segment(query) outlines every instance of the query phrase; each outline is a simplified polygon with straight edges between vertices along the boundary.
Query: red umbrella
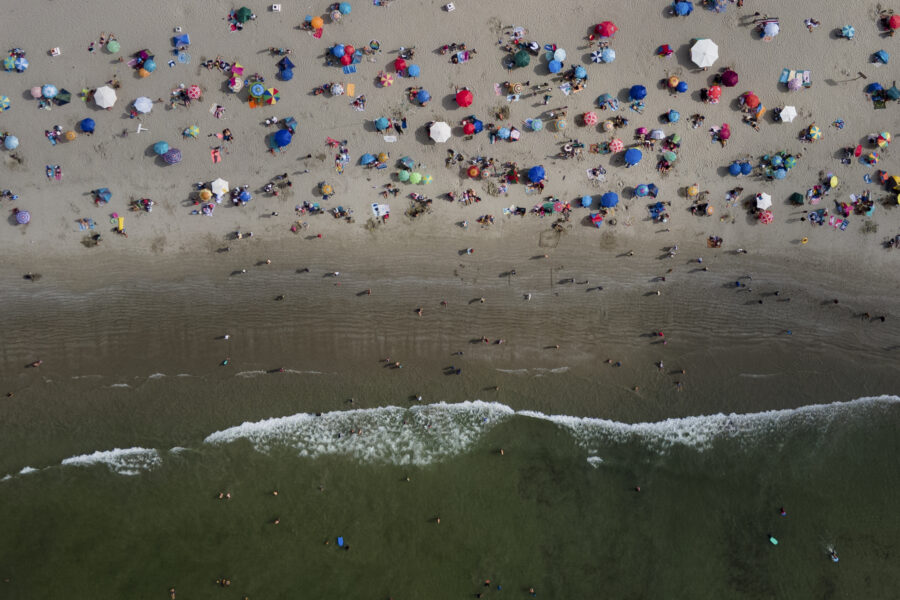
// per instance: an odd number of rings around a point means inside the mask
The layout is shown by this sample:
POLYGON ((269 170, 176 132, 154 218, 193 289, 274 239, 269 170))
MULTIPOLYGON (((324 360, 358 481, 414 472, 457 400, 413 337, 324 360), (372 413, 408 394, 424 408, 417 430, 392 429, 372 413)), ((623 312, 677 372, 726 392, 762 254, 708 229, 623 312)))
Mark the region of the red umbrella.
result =
POLYGON ((403 58, 398 57, 394 62, 394 67, 397 72, 401 72, 407 68, 407 64, 403 58))
POLYGON ((474 124, 470 122, 466 122, 463 126, 463 133, 466 135, 473 135, 475 132, 475 128, 474 124))
POLYGON ((584 123, 588 126, 592 126, 596 125, 599 121, 598 115, 595 112, 592 111, 584 113, 583 118, 584 123))
POLYGON ((353 46, 349 44, 344 46, 345 55, 346 54, 348 54, 352 56, 354 54, 355 50, 354 46, 353 46))
POLYGON ((862 147, 863 146, 859 145, 855 148, 854 153, 854 157, 860 157, 862 153, 862 147))
POLYGON ((888 26, 892 29, 900 29, 900 15, 892 15, 888 22, 888 26))
POLYGON ((722 84, 727 87, 734 87, 739 82, 738 74, 732 70, 726 70, 721 77, 722 84))
POLYGON ((614 23, 610 21, 605 21, 595 26, 595 32, 601 36, 599 37, 613 37, 616 32, 618 31, 618 27, 614 23))
POLYGON ((720 99, 722 92, 721 86, 715 85, 710 87, 706 95, 711 99, 716 100, 720 99))
POLYGON ((193 99, 199 99, 202 94, 201 88, 197 85, 191 85, 187 90, 187 94, 188 98, 193 99))
POLYGON ((617 138, 615 138, 609 142, 609 148, 611 152, 619 152, 624 149, 624 144, 622 140, 617 138))
POLYGON ((455 98, 458 105, 462 107, 467 107, 471 105, 473 101, 473 94, 468 90, 463 89, 463 90, 458 91, 455 98))
POLYGON ((345 66, 352 64, 353 58, 351 54, 347 54, 345 53, 340 59, 341 64, 345 66))
POLYGON ((748 92, 743 95, 744 100, 744 104, 749 108, 756 108, 760 103, 759 97, 752 92, 748 92))
POLYGON ((773 212, 769 210, 765 210, 759 213, 759 221, 764 224, 770 224, 773 222, 774 218, 773 212))
POLYGON ((468 168, 467 173, 470 178, 475 178, 479 177, 480 173, 480 171, 478 167, 474 165, 473 165, 468 168))

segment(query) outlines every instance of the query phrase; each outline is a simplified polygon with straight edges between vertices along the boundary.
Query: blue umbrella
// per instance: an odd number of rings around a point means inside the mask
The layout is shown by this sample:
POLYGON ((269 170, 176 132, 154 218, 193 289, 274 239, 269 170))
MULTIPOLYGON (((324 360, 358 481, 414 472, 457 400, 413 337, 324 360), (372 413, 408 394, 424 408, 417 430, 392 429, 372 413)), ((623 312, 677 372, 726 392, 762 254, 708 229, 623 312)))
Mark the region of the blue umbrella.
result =
POLYGON ((376 161, 376 157, 370 153, 364 153, 360 158, 360 164, 364 166, 374 163, 376 161))
POLYGON ((472 121, 473 124, 475 128, 475 132, 476 134, 484 130, 483 122, 480 120, 475 119, 477 120, 472 121))
POLYGON ((540 118, 536 118, 531 120, 531 129, 534 131, 539 131, 543 129, 543 122, 540 118))
POLYGON ((630 148, 625 152, 624 159, 627 165, 631 166, 639 163, 642 158, 642 153, 639 149, 635 148, 630 148))
POLYGON ((646 88, 642 85, 635 85, 630 88, 629 96, 633 100, 641 100, 645 98, 647 94, 646 88))
POLYGON ((344 45, 340 44, 336 44, 331 50, 332 55, 337 58, 343 57, 345 53, 344 45))
POLYGON ((770 162, 772 166, 778 167, 782 165, 783 163, 783 159, 781 155, 775 155, 771 157, 770 162))
POLYGON ((95 193, 98 199, 103 202, 108 203, 111 199, 112 195, 110 190, 106 187, 97 189, 95 193))
POLYGON ((844 25, 841 30, 841 35, 848 39, 852 39, 855 35, 855 28, 850 25, 844 25))
POLYGON ((428 91, 424 89, 420 89, 416 95, 416 99, 419 103, 423 104, 427 102, 431 99, 431 95, 428 91))
POLYGON ((735 160, 728 168, 730 175, 737 176, 741 175, 741 164, 735 160))
POLYGON ((344 15, 350 14, 351 10, 352 10, 351 5, 347 2, 341 2, 339 5, 339 11, 344 15))
POLYGON ((190 62, 191 56, 186 52, 181 52, 177 53, 177 58, 178 62, 183 64, 187 64, 190 62))
POLYGON ((497 132, 497 136, 501 139, 508 139, 510 136, 511 132, 509 128, 503 127, 504 128, 500 128, 497 132))
POLYGON ((273 136, 273 142, 276 147, 281 148, 286 146, 291 143, 292 138, 292 134, 287 129, 283 129, 276 132, 273 136))
POLYGON ((54 86, 50 84, 47 84, 42 87, 42 93, 43 97, 49 99, 55 97, 58 93, 58 89, 54 86))
POLYGON ((614 50, 610 48, 604 48, 601 53, 601 58, 602 62, 606 63, 610 63, 614 61, 616 57, 616 54, 614 50))
POLYGON ((589 208, 592 204, 593 200, 592 196, 591 196, 586 195, 581 198, 581 206, 585 208, 589 208))
POLYGON ((292 69, 283 69, 279 71, 279 77, 284 81, 288 81, 292 79, 294 74, 292 69))
POLYGON ((600 205, 604 208, 609 208, 614 207, 618 204, 619 200, 618 195, 614 192, 608 192, 602 195, 600 205))
POLYGON ((153 149, 156 155, 160 155, 164 154, 169 150, 169 146, 167 142, 163 141, 159 141, 154 144, 153 149))
POLYGON ((538 165, 530 168, 528 172, 528 179, 533 183, 537 183, 541 181, 545 178, 545 171, 543 166, 538 165))
POLYGON ((239 200, 242 202, 247 202, 251 200, 252 196, 249 191, 245 190, 242 190, 239 196, 239 200))
POLYGON ((155 71, 157 67, 155 60, 151 59, 146 59, 143 64, 143 68, 147 71, 151 73, 155 71))
POLYGON ((265 92, 265 87, 260 83, 254 83, 250 88, 249 95, 254 98, 260 98, 265 92))
POLYGON ((562 68, 562 62, 555 60, 551 60, 548 64, 548 68, 551 73, 558 73, 562 68))
POLYGON ((889 60, 889 54, 884 50, 878 50, 874 55, 874 59, 876 62, 880 62, 884 64, 888 64, 889 60))
POLYGON ((784 168, 780 168, 776 170, 775 170, 773 174, 774 178, 777 179, 784 179, 786 176, 787 172, 784 168))
POLYGON ((676 15, 681 16, 686 16, 691 14, 693 10, 693 4, 689 1, 683 0, 679 0, 673 3, 673 7, 676 15))
POLYGON ((870 84, 865 88, 865 93, 872 94, 884 90, 883 86, 879 83, 875 82, 870 84))
POLYGON ((381 117, 376 119, 374 123, 377 130, 382 131, 387 129, 389 125, 389 121, 386 117, 381 117))
POLYGON ((17 57, 15 60, 15 70, 20 73, 25 71, 28 67, 29 63, 24 57, 17 57))
POLYGON ((675 123, 679 121, 680 119, 680 114, 678 111, 674 110, 670 110, 668 113, 667 117, 669 122, 671 123, 675 123))
POLYGON ((16 214, 16 222, 19 224, 26 224, 30 222, 30 213, 27 211, 19 210, 16 214))
POLYGON ((742 175, 749 175, 752 171, 752 166, 749 162, 744 162, 740 164, 741 172, 742 175))
POLYGON ((676 85, 676 90, 680 93, 684 93, 688 91, 688 85, 685 81, 681 81, 676 85))
POLYGON ((171 148, 164 154, 161 156, 166 163, 171 165, 180 163, 182 159, 182 152, 178 149, 171 148))
POLYGON ((408 66, 407 71, 408 76, 413 77, 418 77, 420 74, 420 67, 417 65, 413 64, 408 66))
POLYGON ((86 133, 93 133, 95 130, 95 121, 90 118, 86 118, 81 121, 79 125, 81 130, 86 133))
POLYGON ((19 141, 17 137, 12 135, 7 135, 4 140, 4 145, 7 150, 12 150, 18 147, 19 141))
POLYGON ((587 73, 584 67, 579 65, 575 67, 574 74, 575 78, 580 79, 584 79, 587 77, 587 73))
POLYGON ((639 184, 634 190, 634 194, 639 197, 644 197, 648 196, 650 192, 650 187, 646 184, 639 184))

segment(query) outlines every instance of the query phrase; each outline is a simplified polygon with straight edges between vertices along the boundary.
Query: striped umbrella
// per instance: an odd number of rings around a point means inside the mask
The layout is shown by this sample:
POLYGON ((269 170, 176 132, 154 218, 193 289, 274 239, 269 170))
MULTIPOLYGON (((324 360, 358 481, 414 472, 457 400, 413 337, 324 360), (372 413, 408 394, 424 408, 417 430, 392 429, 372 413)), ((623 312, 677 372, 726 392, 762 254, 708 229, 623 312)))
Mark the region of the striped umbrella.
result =
POLYGON ((615 138, 609 142, 609 148, 611 152, 621 152, 624 148, 624 144, 622 140, 618 138, 615 138))
POLYGON ((275 104, 280 98, 280 93, 277 89, 273 88, 268 88, 262 96, 263 103, 271 105, 275 104))
POLYGON ((189 99, 200 99, 202 94, 202 90, 199 86, 195 84, 188 87, 186 93, 189 99))
POLYGON ((392 74, 381 71, 379 75, 379 82, 383 87, 387 87, 391 86, 394 82, 394 77, 392 74))
POLYGON ((20 73, 25 71, 28 67, 29 63, 24 57, 17 57, 15 60, 15 70, 20 73))
POLYGON ((817 140, 822 137, 822 133, 820 128, 815 125, 810 125, 808 133, 808 137, 812 140, 817 140))
POLYGON ((229 89, 233 92, 239 92, 243 88, 244 84, 243 80, 239 77, 230 77, 228 84, 229 89))

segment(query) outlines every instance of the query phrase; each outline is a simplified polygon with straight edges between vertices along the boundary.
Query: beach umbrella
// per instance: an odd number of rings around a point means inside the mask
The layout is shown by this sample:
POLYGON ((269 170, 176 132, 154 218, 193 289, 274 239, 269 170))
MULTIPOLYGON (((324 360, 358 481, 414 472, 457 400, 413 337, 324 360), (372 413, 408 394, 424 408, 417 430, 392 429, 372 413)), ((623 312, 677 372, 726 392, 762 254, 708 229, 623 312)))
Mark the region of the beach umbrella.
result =
POLYGON ((95 91, 94 98, 96 105, 102 108, 111 108, 115 103, 117 99, 117 95, 114 89, 108 86, 102 86, 95 91))
POLYGON ((292 134, 286 129, 282 129, 274 133, 273 138, 273 144, 278 148, 282 148, 286 146, 291 142, 292 138, 292 134))
POLYGON ((7 110, 10 108, 10 99, 6 96, 0 96, 0 112, 7 110))
POLYGON ((614 153, 622 151, 624 148, 624 143, 620 138, 615 138, 609 142, 609 150, 614 153))
POLYGON ((149 73, 155 72, 157 65, 152 58, 144 61, 142 67, 149 73))
POLYGON ((221 178, 218 178, 210 184, 210 189, 215 196, 220 197, 228 193, 230 188, 229 183, 225 180, 221 178))
POLYGON ((230 78, 228 84, 229 89, 233 92, 239 92, 243 88, 244 84, 243 79, 235 76, 230 78))
POLYGON ((741 164, 740 162, 741 174, 747 176, 748 175, 752 172, 753 168, 751 164, 748 162, 742 162, 741 164))
POLYGON ((404 59, 399 57, 394 60, 394 67, 397 72, 400 72, 406 69, 407 65, 404 59))
POLYGON ((562 68, 562 62, 555 60, 551 60, 548 64, 548 68, 551 73, 558 73, 562 68))
POLYGON ((79 126, 82 131, 86 133, 93 133, 95 129, 95 121, 90 118, 86 118, 80 121, 79 126))
POLYGON ((347 2, 342 2, 338 5, 338 9, 341 14, 345 15, 350 14, 352 9, 350 4, 347 2))
POLYGON ((763 210, 759 215, 759 219, 761 223, 766 224, 770 224, 774 221, 774 216, 772 212, 768 210, 763 210))
POLYGON ((557 48, 553 53, 553 60, 556 60, 560 62, 564 62, 567 58, 567 54, 565 50, 561 48, 557 48))
POLYGON ((766 193, 759 193, 756 198, 756 208, 760 210, 765 210, 772 206, 772 201, 770 195, 766 193))
POLYGON ((194 138, 198 138, 200 131, 199 126, 193 125, 183 130, 183 136, 188 136, 194 138))
POLYGON ((777 167, 782 165, 783 163, 783 158, 779 155, 775 154, 777 155, 773 155, 770 159, 770 164, 773 166, 777 167))
POLYGON ((636 101, 642 100, 646 97, 647 93, 645 86, 641 85, 634 85, 630 88, 629 95, 630 99, 636 101))
POLYGON ((663 131, 659 129, 654 129, 649 132, 649 137, 654 140, 661 140, 665 138, 665 135, 663 131))
POLYGON ((518 67, 527 67, 530 63, 530 56, 528 52, 523 49, 515 53, 514 58, 515 65, 518 67))
POLYGON ((404 182, 408 182, 410 177, 410 171, 406 170, 401 170, 397 172, 398 179, 399 181, 404 182))
POLYGON ((355 47, 351 44, 347 44, 344 46, 345 54, 346 55, 353 56, 355 52, 355 47))
POLYGON ((554 127, 556 131, 561 131, 565 129, 567 125, 567 123, 565 119, 559 118, 552 122, 552 124, 554 127))
POLYGON ((439 121, 432 124, 429 130, 429 137, 437 143, 445 143, 451 136, 451 126, 445 122, 439 121))
POLYGON ((11 71, 15 70, 15 64, 16 56, 8 56, 3 59, 3 66, 6 71, 11 71))
POLYGON ((330 195, 334 193, 333 187, 329 184, 323 182, 320 184, 319 191, 325 196, 330 195))
POLYGON ((670 110, 667 115, 667 118, 670 123, 675 123, 679 121, 680 119, 680 114, 679 112, 674 110, 670 110))
POLYGON ((604 48, 601 52, 601 58, 602 62, 606 63, 610 63, 614 61, 616 57, 616 52, 611 48, 604 48))
POLYGON ((378 154, 377 158, 378 162, 385 163, 386 163, 389 158, 389 154, 385 153, 386 152, 382 152, 378 154))
POLYGON ((577 65, 574 70, 574 75, 576 79, 587 79, 587 72, 583 66, 577 65))
POLYGON ((797 109, 793 106, 786 106, 780 111, 779 115, 780 119, 785 122, 792 122, 797 116, 797 109))
POLYGON ((47 84, 42 87, 42 97, 49 99, 54 98, 58 93, 58 89, 54 86, 50 84, 47 84))
POLYGON ((721 128, 718 134, 719 139, 724 140, 730 139, 731 134, 731 130, 726 122, 721 128))
POLYGON ((310 19, 310 26, 315 30, 321 30, 324 25, 324 21, 321 17, 317 16, 310 19))
POLYGON ((19 144, 19 141, 17 137, 12 135, 6 135, 4 139, 4 147, 8 150, 13 150, 17 148, 19 144))
POLYGON ((891 134, 888 132, 882 132, 877 138, 876 142, 879 148, 883 148, 888 145, 891 141, 891 134))
POLYGON ((468 169, 467 171, 467 175, 471 178, 478 178, 480 174, 480 172, 479 168, 475 165, 471 165, 468 169))
POLYGON ((745 106, 749 108, 756 108, 760 103, 758 96, 752 92, 746 92, 742 97, 745 106))
POLYGON ((271 105, 275 104, 280 98, 280 93, 277 89, 273 88, 268 88, 265 92, 261 98, 261 100, 264 104, 271 105))
POLYGON ((787 174, 787 170, 783 168, 779 168, 774 171, 773 176, 776 179, 780 180, 785 178, 787 174))
POLYGON ((182 154, 180 150, 171 148, 161 156, 165 162, 171 165, 180 163, 182 159, 182 154))
POLYGON ((795 205, 802 205, 804 202, 804 197, 801 193, 794 192, 789 198, 790 202, 795 205))
POLYGON ((722 85, 726 87, 733 87, 738 84, 739 79, 738 75, 735 71, 728 69, 722 73, 721 78, 722 85))
POLYGON ((880 50, 875 52, 872 59, 876 62, 880 62, 884 64, 888 64, 889 60, 889 54, 884 50, 880 50))
POLYGON ((595 33, 599 34, 600 38, 613 37, 618 30, 618 28, 613 22, 609 21, 605 21, 595 26, 595 33))
POLYGON ((841 32, 842 37, 849 39, 852 39, 855 35, 855 28, 850 25, 846 25, 842 27, 841 32))
POLYGON ((390 87, 394 82, 394 78, 393 74, 385 72, 380 72, 379 77, 379 82, 382 87, 390 87))
POLYGON ((24 57, 16 57, 15 62, 15 70, 20 73, 24 72, 28 68, 29 64, 28 60, 24 57))
POLYGON ((598 50, 596 50, 591 53, 590 57, 592 62, 595 63, 599 63, 603 62, 602 53, 602 51, 598 50))
POLYGON ((893 86, 885 91, 885 95, 892 100, 896 100, 900 99, 900 89, 898 89, 896 85, 891 85, 893 86))
POLYGON ((793 156, 787 156, 784 160, 783 164, 786 169, 790 169, 796 166, 797 162, 797 159, 793 156))
POLYGON ((629 148, 625 153, 624 157, 625 161, 628 166, 632 166, 638 164, 642 158, 642 153, 639 149, 635 148, 629 148))
POLYGON ((141 78, 145 78, 149 76, 150 72, 145 69, 142 67, 138 69, 138 73, 141 78))
POLYGON ((120 43, 116 40, 110 40, 106 45, 107 51, 112 54, 118 53, 120 50, 120 43))
POLYGON ((254 98, 261 98, 265 91, 265 87, 260 83, 254 83, 250 88, 249 95, 254 98))
POLYGON ((581 206, 585 208, 590 208, 593 202, 593 200, 592 196, 586 195, 581 198, 581 206))
POLYGON ((663 158, 667 161, 671 163, 676 161, 678 157, 677 158, 677 154, 673 151, 667 151, 663 153, 663 158))
POLYGON ((252 198, 252 194, 247 190, 242 190, 239 195, 239 200, 244 203, 248 202, 253 199, 252 198))
POLYGON ((808 132, 808 137, 812 140, 817 140, 822 137, 822 133, 820 128, 815 125, 811 125, 808 132))
POLYGON ((787 81, 787 86, 790 91, 796 91, 801 89, 803 85, 802 78, 794 78, 787 81))
POLYGON ((888 27, 893 30, 900 29, 900 15, 894 15, 890 16, 888 20, 888 27))
POLYGON ((687 16, 691 14, 694 8, 692 2, 685 0, 679 0, 673 3, 673 7, 674 11, 677 16, 687 16))
POLYGON ((667 82, 668 87, 673 88, 675 88, 680 81, 678 77, 674 76, 670 76, 667 82))
POLYGON ((382 131, 386 130, 389 126, 391 121, 384 117, 380 117, 374 121, 374 125, 378 131, 382 131))
POLYGON ((721 87, 717 85, 713 85, 708 89, 707 93, 707 97, 712 100, 716 100, 720 99, 722 91, 721 87))
POLYGON ((482 131, 483 131, 483 122, 480 120, 476 119, 472 122, 475 128, 475 132, 476 134, 482 131))
POLYGON ((364 153, 360 158, 360 164, 364 166, 375 163, 376 162, 376 158, 373 154, 369 153, 364 153))
MULTIPOLYGON (((295 69, 295 64, 291 61, 289 57, 285 56, 280 60, 277 64, 280 69, 295 69)), ((234 70, 232 67, 232 73, 234 70)))
POLYGON ((422 176, 422 178, 421 182, 423 185, 427 185, 431 183, 433 181, 433 177, 429 174, 427 174, 422 176))
POLYGON ((470 122, 466 122, 463 126, 463 131, 464 135, 472 135, 475 133, 475 129, 474 125, 470 122))
POLYGON ((159 141, 154 144, 153 148, 155 155, 163 155, 169 150, 169 146, 167 142, 163 141, 159 141))
POLYGON ((281 69, 278 74, 281 80, 286 81, 290 81, 293 77, 293 69, 281 69))
POLYGON ((699 187, 697 184, 693 184, 687 188, 687 195, 690 197, 695 197, 699 195, 699 187))
POLYGON ((470 106, 473 102, 473 94, 468 90, 464 89, 457 92, 455 98, 457 104, 461 107, 466 107, 470 106))
POLYGON ((334 57, 339 58, 343 57, 345 54, 345 49, 343 44, 337 44, 331 48, 331 53, 334 57))
POLYGON ((610 208, 614 207, 618 204, 619 200, 618 194, 614 192, 607 192, 601 196, 600 206, 604 208, 610 208))
POLYGON ((691 48, 691 59, 694 64, 701 68, 707 68, 712 66, 718 58, 718 47, 711 39, 698 39, 691 48))
POLYGON ((583 114, 583 120, 585 125, 590 126, 596 125, 600 120, 595 112, 590 111, 583 114))
POLYGON ((503 127, 497 130, 497 136, 501 139, 505 140, 509 139, 511 132, 510 128, 505 127, 503 127))
POLYGON ((201 99, 202 91, 199 85, 194 84, 188 87, 186 91, 187 97, 191 99, 201 99))
POLYGON ((829 187, 834 188, 839 184, 839 179, 835 176, 829 173, 830 177, 828 181, 829 187))
POLYGON ((543 129, 543 122, 540 118, 536 118, 531 120, 531 124, 530 126, 533 132, 534 131, 539 131, 543 129))
POLYGON ((778 35, 780 28, 778 22, 769 22, 765 24, 763 30, 763 34, 764 38, 770 39, 778 35))
POLYGON ((344 87, 338 83, 334 83, 330 89, 330 93, 335 96, 343 95, 344 91, 344 87))
POLYGON ((650 193, 650 187, 646 184, 639 184, 634 190, 635 196, 642 197, 647 197, 650 193))
POLYGON ((410 77, 418 77, 420 74, 420 67, 417 65, 413 64, 408 66, 407 71, 407 75, 410 77))
POLYGON ((865 92, 868 94, 873 94, 878 92, 883 91, 883 87, 880 83, 874 82, 869 84, 865 88, 865 92))
POLYGON ((97 200, 102 202, 107 203, 111 200, 112 194, 109 188, 104 187, 98 189, 94 192, 96 196, 97 200))
POLYGON ((234 18, 237 22, 242 24, 247 22, 251 17, 253 12, 247 7, 245 6, 238 9, 234 14, 234 18))
POLYGON ((527 174, 529 181, 533 183, 538 183, 544 180, 546 176, 545 170, 543 166, 538 165, 530 168, 527 174))
POLYGON ((684 93, 688 91, 688 85, 685 81, 680 81, 675 88, 677 92, 682 93, 684 93))
POLYGON ((22 225, 26 224, 30 222, 30 215, 29 211, 19 210, 16 213, 16 220, 17 224, 21 224, 22 225))
POLYGON ((134 107, 137 112, 145 114, 151 112, 153 106, 153 102, 150 98, 146 97, 138 97, 134 102, 134 107))
POLYGON ((411 172, 410 175, 409 179, 409 183, 414 184, 418 184, 420 183, 422 179, 422 175, 420 173, 416 172, 411 172))
POLYGON ((729 170, 729 174, 733 176, 737 176, 741 175, 741 166, 739 162, 735 161, 729 165, 728 170, 729 170))

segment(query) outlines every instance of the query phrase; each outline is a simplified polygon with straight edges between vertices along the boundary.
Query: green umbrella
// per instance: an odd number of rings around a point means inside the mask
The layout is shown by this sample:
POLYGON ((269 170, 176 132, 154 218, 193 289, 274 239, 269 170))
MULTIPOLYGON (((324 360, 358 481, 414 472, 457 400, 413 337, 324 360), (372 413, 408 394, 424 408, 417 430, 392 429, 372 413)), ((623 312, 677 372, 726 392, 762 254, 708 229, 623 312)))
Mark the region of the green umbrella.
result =
POLYGON ((107 43, 106 48, 109 53, 114 54, 120 51, 120 43, 116 40, 111 40, 107 43))
POLYGON ((234 16, 235 20, 239 23, 244 23, 250 19, 252 12, 248 7, 242 7, 235 12, 234 16))
POLYGON ((669 162, 673 162, 677 160, 677 154, 671 151, 668 151, 663 154, 664 159, 669 162))
POLYGON ((402 182, 406 182, 409 181, 410 177, 410 172, 406 170, 402 170, 397 173, 398 179, 398 180, 402 182))
POLYGON ((58 93, 53 99, 54 103, 60 106, 67 104, 71 102, 71 93, 64 88, 63 88, 58 91, 58 93))
POLYGON ((515 55, 514 59, 516 66, 521 67, 525 67, 529 65, 530 61, 530 56, 528 52, 524 50, 519 50, 515 55))
POLYGON ((409 182, 413 184, 417 184, 422 180, 422 176, 419 172, 414 172, 410 174, 409 178, 409 182))
POLYGON ((673 143, 678 144, 681 142, 681 136, 678 134, 673 134, 671 140, 673 143))
POLYGON ((793 204, 798 205, 802 205, 804 202, 804 197, 802 194, 795 192, 790 196, 789 201, 793 204))

